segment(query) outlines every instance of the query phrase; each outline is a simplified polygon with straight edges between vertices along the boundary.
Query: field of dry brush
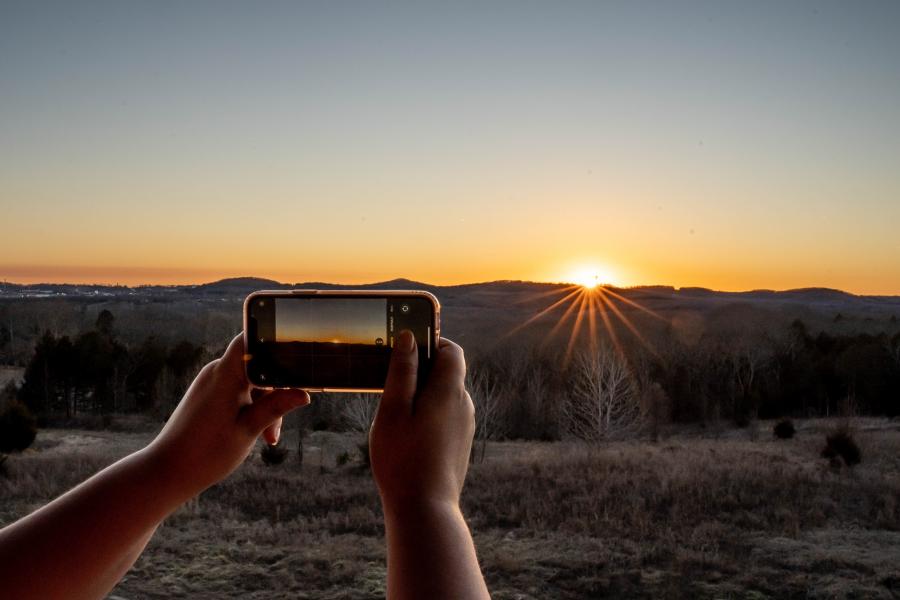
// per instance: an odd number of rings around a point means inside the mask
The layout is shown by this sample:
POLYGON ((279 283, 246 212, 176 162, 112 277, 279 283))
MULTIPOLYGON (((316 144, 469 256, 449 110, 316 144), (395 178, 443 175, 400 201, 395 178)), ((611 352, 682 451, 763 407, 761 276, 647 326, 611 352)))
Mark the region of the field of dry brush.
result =
MULTIPOLYGON (((473 464, 464 494, 464 511, 471 525, 488 585, 496 599, 627 597, 632 598, 898 598, 900 585, 900 423, 868 419, 855 422, 855 435, 864 455, 860 466, 832 468, 820 455, 829 421, 805 421, 792 441, 772 438, 771 423, 759 423, 758 436, 747 430, 680 431, 659 442, 620 442, 593 448, 566 443, 507 442, 490 444, 484 464, 473 464)), ((294 453, 280 466, 266 467, 255 453, 235 474, 177 512, 161 526, 142 557, 113 593, 113 598, 383 598, 385 571, 381 510, 370 475, 356 455, 357 435, 314 432, 307 438, 304 465, 299 469, 294 453)), ((44 430, 30 451, 11 457, 0 480, 0 525, 14 521, 150 439, 152 433, 64 430, 44 430)))

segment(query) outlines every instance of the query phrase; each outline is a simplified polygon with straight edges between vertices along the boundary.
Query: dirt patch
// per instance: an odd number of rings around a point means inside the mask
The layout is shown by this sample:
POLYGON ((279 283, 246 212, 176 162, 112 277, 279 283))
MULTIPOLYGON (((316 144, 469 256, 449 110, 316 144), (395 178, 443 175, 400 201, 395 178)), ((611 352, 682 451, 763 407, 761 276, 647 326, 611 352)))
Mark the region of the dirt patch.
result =
POLYGON ((21 367, 0 366, 0 390, 10 382, 14 382, 17 386, 21 386, 24 379, 25 368, 21 367))

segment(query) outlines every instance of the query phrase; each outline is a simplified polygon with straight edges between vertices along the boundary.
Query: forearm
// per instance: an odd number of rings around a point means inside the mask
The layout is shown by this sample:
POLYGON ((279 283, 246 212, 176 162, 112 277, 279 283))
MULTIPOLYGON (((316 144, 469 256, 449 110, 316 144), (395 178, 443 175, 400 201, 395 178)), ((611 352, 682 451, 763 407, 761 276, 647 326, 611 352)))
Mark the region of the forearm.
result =
POLYGON ((471 535, 458 506, 448 503, 415 503, 400 507, 385 508, 386 532, 388 551, 388 572, 387 595, 390 600, 410 598, 455 599, 489 598, 477 559, 471 535))
POLYGON ((184 482, 168 478, 164 464, 156 453, 145 448, 117 462, 44 507, 0 531, 0 577, 6 594, 15 598, 103 598, 135 561, 160 522, 192 495, 184 482))

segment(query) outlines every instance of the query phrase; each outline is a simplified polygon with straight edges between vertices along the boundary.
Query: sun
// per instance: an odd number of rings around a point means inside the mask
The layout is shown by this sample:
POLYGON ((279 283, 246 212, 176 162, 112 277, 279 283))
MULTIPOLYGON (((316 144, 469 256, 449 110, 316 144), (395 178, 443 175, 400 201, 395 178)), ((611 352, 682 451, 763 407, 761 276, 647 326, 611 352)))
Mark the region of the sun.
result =
POLYGON ((581 267, 571 272, 569 276, 565 278, 566 281, 580 286, 587 289, 593 289, 599 286, 610 285, 616 285, 616 279, 613 274, 608 268, 589 267, 581 267))
POLYGON ((541 291, 519 302, 541 301, 542 306, 529 317, 502 335, 507 338, 545 318, 555 319, 556 323, 544 337, 544 344, 571 323, 564 358, 564 364, 570 360, 579 343, 586 338, 589 348, 596 349, 601 340, 608 339, 612 346, 620 355, 624 355, 623 334, 631 336, 656 356, 655 351, 639 328, 641 323, 633 320, 638 311, 664 322, 668 322, 665 318, 640 303, 630 289, 624 289, 615 271, 588 263, 579 263, 562 280, 567 284, 557 284, 551 290, 541 291))

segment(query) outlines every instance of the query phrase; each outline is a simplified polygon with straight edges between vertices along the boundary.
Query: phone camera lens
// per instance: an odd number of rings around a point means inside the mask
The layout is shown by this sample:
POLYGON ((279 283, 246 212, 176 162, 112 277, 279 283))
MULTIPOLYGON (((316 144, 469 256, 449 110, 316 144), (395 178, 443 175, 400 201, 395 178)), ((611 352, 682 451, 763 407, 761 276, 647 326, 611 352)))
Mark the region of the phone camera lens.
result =
POLYGON ((403 305, 402 303, 400 308, 402 313, 408 313, 410 309, 409 305, 404 303, 403 305))

